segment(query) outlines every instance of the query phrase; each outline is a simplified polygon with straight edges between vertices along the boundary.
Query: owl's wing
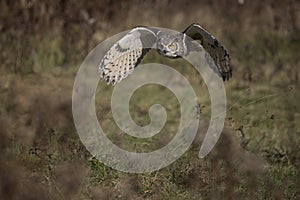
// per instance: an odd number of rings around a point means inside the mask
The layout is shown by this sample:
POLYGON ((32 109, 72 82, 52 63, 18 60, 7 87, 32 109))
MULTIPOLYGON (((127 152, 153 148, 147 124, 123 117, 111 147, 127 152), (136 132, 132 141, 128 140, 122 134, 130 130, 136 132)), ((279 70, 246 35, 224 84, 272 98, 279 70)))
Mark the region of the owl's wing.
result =
POLYGON ((133 29, 129 32, 122 38, 110 48, 104 56, 99 65, 99 69, 100 77, 105 80, 108 84, 112 83, 114 85, 119 82, 133 72, 135 68, 141 61, 143 57, 151 48, 156 41, 156 30, 151 28, 143 27, 138 27, 133 29))
MULTIPOLYGON (((232 69, 230 65, 230 57, 228 52, 226 48, 213 36, 199 25, 197 24, 191 24, 183 33, 195 40, 200 40, 203 47, 209 54, 218 69, 219 74, 223 79, 224 81, 229 79, 232 75, 232 69)), ((211 62, 208 62, 211 68, 215 69, 216 68, 209 63, 211 62)), ((210 61, 209 57, 207 61, 210 61)))

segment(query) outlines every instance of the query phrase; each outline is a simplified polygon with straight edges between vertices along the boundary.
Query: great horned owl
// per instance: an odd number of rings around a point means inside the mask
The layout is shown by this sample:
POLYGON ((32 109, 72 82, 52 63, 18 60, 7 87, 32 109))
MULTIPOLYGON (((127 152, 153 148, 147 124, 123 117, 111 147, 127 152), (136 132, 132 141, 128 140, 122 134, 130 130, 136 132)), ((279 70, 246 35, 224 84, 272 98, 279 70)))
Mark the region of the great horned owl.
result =
MULTIPOLYGON (((109 49, 101 61, 99 67, 100 77, 105 80, 108 84, 112 83, 114 85, 119 82, 133 72, 134 68, 138 66, 145 54, 155 45, 158 52, 163 56, 171 58, 179 58, 187 55, 192 47, 188 44, 188 39, 199 40, 202 46, 213 60, 214 63, 217 68, 215 71, 224 81, 229 79, 232 75, 232 69, 230 65, 230 57, 226 48, 213 36, 199 25, 194 23, 192 24, 181 33, 175 34, 170 34, 156 28, 148 27, 136 27, 129 32, 109 49)), ((212 66, 210 67, 214 68, 216 67, 212 66)))

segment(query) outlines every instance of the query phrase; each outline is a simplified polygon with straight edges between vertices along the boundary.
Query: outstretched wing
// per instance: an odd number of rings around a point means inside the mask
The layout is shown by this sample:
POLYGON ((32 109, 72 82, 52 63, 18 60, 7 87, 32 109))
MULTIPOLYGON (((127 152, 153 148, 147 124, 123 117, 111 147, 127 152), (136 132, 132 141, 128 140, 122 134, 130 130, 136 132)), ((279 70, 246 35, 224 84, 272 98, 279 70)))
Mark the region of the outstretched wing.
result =
MULTIPOLYGON (((226 48, 213 36, 199 25, 197 24, 191 24, 183 33, 195 40, 200 40, 203 47, 210 55, 218 69, 218 70, 224 81, 229 79, 232 75, 232 69, 230 65, 230 57, 228 52, 226 48)), ((212 68, 214 68, 213 65, 212 68)))
POLYGON ((114 85, 119 82, 133 72, 134 68, 138 65, 143 57, 151 48, 156 41, 156 34, 155 30, 145 27, 138 27, 133 29, 122 38, 116 43, 112 46, 104 56, 100 63, 99 68, 100 77, 105 80, 108 84, 112 83, 114 85))

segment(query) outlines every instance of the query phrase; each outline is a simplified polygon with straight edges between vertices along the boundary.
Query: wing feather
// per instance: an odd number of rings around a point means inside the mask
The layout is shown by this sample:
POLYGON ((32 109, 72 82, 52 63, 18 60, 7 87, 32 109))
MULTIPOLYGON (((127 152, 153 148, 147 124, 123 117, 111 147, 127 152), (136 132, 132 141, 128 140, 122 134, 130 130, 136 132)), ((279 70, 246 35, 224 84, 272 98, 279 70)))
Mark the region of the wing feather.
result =
POLYGON ((226 48, 212 35, 198 24, 191 24, 183 33, 195 40, 200 40, 203 47, 207 52, 209 56, 206 56, 208 63, 211 67, 211 68, 215 69, 215 68, 212 63, 213 61, 218 70, 224 81, 229 79, 232 75, 232 69, 230 65, 230 57, 228 52, 226 48), (211 59, 209 58, 210 55, 211 59))
POLYGON ((100 77, 105 80, 108 84, 112 83, 114 85, 119 82, 133 72, 134 68, 138 65, 145 54, 150 50, 150 46, 148 46, 148 43, 153 45, 156 41, 156 34, 152 30, 145 27, 139 27, 134 29, 133 29, 122 38, 116 43, 112 46, 104 56, 99 65, 99 69, 100 77), (147 43, 147 45, 143 45, 144 43, 144 39, 147 43))

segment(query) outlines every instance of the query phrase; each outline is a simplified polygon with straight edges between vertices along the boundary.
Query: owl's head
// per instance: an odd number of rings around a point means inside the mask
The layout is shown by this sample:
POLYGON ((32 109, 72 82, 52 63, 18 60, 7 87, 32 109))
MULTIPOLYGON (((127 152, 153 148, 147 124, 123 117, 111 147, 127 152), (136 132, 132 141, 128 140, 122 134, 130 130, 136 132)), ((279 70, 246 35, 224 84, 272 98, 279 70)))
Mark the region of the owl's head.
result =
POLYGON ((186 47, 184 39, 184 35, 182 34, 171 35, 167 33, 160 31, 157 35, 157 49, 160 54, 167 57, 174 58, 181 57, 185 55, 187 50, 186 51, 186 47))

